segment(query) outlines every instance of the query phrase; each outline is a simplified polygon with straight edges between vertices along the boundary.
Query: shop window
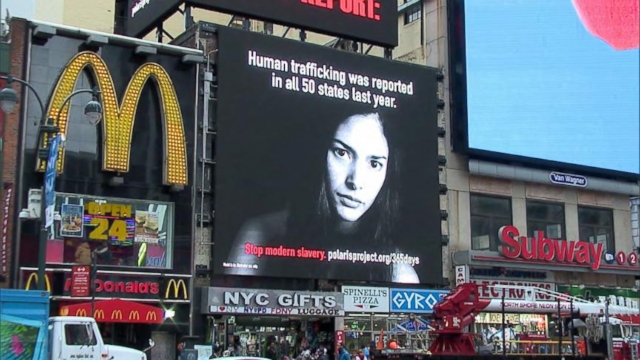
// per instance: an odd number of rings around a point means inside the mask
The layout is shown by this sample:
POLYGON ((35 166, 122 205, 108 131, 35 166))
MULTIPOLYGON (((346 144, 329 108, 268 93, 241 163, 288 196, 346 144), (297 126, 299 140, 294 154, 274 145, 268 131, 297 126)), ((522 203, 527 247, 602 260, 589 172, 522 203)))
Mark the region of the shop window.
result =
POLYGON ((95 252, 96 264, 108 266, 148 268, 171 268, 173 252, 173 227, 174 209, 173 204, 150 201, 100 197, 71 194, 57 193, 54 220, 54 238, 47 242, 47 263, 83 264, 91 264, 91 252, 95 252))
POLYGON ((498 197, 475 194, 471 194, 470 199, 472 250, 486 250, 497 251, 500 245, 500 241, 498 236, 499 230, 502 226, 512 225, 512 221, 511 198, 498 197))
POLYGON ((404 24, 407 25, 412 23, 418 20, 422 17, 422 4, 419 2, 414 5, 412 5, 407 9, 406 10, 404 14, 404 24))
POLYGON ((354 314, 344 317, 344 326, 345 346, 350 353, 355 354, 366 345, 375 348, 380 340, 385 344, 394 339, 407 350, 412 350, 416 352, 425 351, 429 346, 429 336, 430 324, 432 320, 428 314, 422 314, 419 316, 412 314, 390 314, 386 315, 378 314, 374 315, 354 314))
POLYGON ((587 207, 579 206, 578 209, 579 234, 580 240, 586 241, 592 243, 599 244, 603 244, 605 251, 615 252, 615 243, 614 230, 613 211, 610 209, 587 207))
POLYGON ((526 207, 527 225, 528 237, 534 237, 537 231, 543 231, 546 237, 552 239, 565 239, 565 217, 564 204, 560 203, 556 203, 536 201, 527 201, 526 207))

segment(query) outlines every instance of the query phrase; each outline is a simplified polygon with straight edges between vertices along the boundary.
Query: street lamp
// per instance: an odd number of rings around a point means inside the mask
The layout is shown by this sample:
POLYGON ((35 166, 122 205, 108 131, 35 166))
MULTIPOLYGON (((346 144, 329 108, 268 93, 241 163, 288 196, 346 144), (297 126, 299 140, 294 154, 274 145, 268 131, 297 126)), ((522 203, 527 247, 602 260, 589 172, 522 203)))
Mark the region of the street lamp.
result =
MULTIPOLYGON (((76 90, 66 97, 57 112, 55 118, 47 118, 44 105, 36 90, 26 81, 9 76, 0 76, 0 79, 5 79, 7 84, 5 88, 0 91, 0 107, 4 113, 11 113, 14 109, 18 101, 18 94, 10 86, 13 81, 17 82, 29 88, 34 94, 40 108, 42 115, 38 131, 39 131, 38 142, 43 134, 49 139, 52 136, 57 136, 60 130, 59 127, 55 125, 60 115, 61 110, 65 107, 72 97, 81 93, 92 93, 94 98, 85 105, 84 112, 89 122, 93 125, 98 124, 102 118, 102 107, 98 99, 100 93, 97 88, 76 90)), ((46 291, 45 273, 46 261, 46 247, 49 234, 49 229, 46 222, 45 216, 47 204, 44 197, 47 193, 47 177, 45 173, 40 199, 40 223, 38 263, 38 290, 46 291)), ((48 141, 46 147, 38 149, 37 157, 42 161, 47 161, 49 158, 52 141, 48 141)), ((49 179, 50 192, 55 191, 54 180, 55 182, 55 170, 53 174, 53 179, 49 179)))

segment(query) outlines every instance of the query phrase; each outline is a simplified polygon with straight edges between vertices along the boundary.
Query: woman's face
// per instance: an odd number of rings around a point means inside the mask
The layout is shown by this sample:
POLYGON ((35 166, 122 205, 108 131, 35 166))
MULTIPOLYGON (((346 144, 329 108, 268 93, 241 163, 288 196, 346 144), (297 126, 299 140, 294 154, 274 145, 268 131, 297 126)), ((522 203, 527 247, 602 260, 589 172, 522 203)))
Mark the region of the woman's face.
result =
POLYGON ((334 211, 342 220, 353 222, 359 220, 364 213, 372 206, 386 179, 389 151, 388 144, 377 114, 368 115, 356 115, 347 119, 339 126, 334 134, 332 144, 327 153, 327 187, 329 192, 328 197, 334 211))

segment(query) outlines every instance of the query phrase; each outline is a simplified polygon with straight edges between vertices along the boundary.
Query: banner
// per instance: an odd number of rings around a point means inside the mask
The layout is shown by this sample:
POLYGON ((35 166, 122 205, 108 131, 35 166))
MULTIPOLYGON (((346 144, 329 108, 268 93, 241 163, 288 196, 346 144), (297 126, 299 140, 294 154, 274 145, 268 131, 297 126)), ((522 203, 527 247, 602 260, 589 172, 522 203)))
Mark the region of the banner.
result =
POLYGON ((437 123, 437 82, 435 69, 355 54, 309 44, 227 28, 219 28, 216 172, 216 213, 214 267, 215 273, 260 276, 333 279, 403 283, 442 283, 442 253, 440 225, 437 123))
POLYGON ((398 2, 394 0, 333 0, 329 1, 299 0, 177 0, 130 0, 128 8, 125 35, 136 37, 143 37, 169 17, 173 13, 177 11, 179 6, 186 2, 186 6, 206 9, 265 21, 328 34, 341 38, 348 38, 388 47, 395 47, 398 43, 398 2))
POLYGON ((4 183, 3 186, 4 191, 2 192, 3 196, 2 201, 0 205, 0 209, 2 213, 2 219, 0 224, 2 225, 0 232, 0 245, 1 249, 0 260, 0 282, 6 281, 9 274, 9 257, 10 259, 9 249, 11 240, 10 239, 9 229, 10 209, 13 189, 11 183, 4 183))

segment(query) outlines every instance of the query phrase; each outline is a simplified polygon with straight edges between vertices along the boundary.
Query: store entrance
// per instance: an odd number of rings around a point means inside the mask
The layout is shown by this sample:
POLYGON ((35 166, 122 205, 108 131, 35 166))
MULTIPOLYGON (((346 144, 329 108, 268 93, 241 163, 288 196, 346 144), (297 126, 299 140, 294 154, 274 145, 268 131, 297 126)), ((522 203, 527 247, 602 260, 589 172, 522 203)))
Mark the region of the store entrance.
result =
POLYGON ((105 344, 122 346, 139 350, 143 350, 147 348, 150 340, 153 325, 141 324, 109 323, 98 323, 98 326, 105 344))
POLYGON ((311 353, 322 352, 326 349, 328 354, 332 354, 334 350, 334 322, 332 318, 311 319, 295 318, 237 316, 230 316, 227 320, 226 342, 225 350, 228 351, 228 356, 247 356, 266 357, 269 346, 273 343, 275 347, 276 359, 294 358, 308 350, 311 353))

